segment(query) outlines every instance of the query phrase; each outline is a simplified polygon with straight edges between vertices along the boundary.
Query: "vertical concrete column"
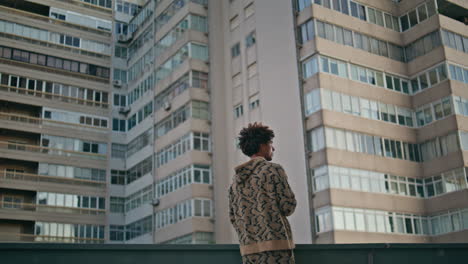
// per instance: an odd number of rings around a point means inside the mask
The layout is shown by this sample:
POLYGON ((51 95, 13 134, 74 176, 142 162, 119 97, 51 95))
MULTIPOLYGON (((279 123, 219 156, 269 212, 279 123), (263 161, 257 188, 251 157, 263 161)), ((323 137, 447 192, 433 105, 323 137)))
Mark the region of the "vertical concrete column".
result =
POLYGON ((272 127, 276 135, 274 142, 276 153, 273 161, 281 164, 284 168, 289 177, 289 182, 296 195, 298 203, 295 213, 289 219, 292 226, 295 243, 312 243, 311 218, 310 213, 304 142, 303 121, 301 106, 301 97, 299 86, 297 59, 294 31, 294 22, 292 1, 278 0, 255 0, 257 32, 258 62, 259 82, 261 94, 262 119, 264 123, 272 127))

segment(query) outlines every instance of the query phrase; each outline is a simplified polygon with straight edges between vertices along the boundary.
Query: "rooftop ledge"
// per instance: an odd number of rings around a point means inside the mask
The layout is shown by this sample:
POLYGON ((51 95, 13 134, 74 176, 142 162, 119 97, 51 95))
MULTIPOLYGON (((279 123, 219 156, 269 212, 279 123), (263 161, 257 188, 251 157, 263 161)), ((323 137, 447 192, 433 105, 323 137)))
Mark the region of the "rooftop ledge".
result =
MULTIPOLYGON (((97 264, 110 263, 114 264, 147 263, 169 263, 173 264, 186 263, 194 264, 199 263, 207 264, 212 263, 222 264, 241 263, 238 245, 150 245, 116 244, 96 245, 72 244, 44 244, 22 243, 0 243, 0 263, 5 264, 57 263, 76 264, 74 263, 97 264)), ((311 263, 315 264, 330 263, 391 264, 444 263, 465 263, 468 258, 468 243, 458 244, 452 244, 340 244, 318 245, 297 245, 295 251, 296 263, 311 263)))

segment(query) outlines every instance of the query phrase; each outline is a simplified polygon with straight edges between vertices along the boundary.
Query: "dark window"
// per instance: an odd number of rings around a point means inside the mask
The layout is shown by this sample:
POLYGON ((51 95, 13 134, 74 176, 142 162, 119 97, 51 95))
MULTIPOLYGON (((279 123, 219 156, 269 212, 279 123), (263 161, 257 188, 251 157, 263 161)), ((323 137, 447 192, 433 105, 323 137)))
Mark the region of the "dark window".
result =
POLYGON ((36 84, 34 80, 28 80, 28 89, 33 90, 35 89, 35 84, 36 84))
POLYGON ((1 84, 4 85, 8 85, 9 77, 9 75, 7 74, 2 74, 1 77, 1 84))
POLYGON ((22 77, 20 77, 19 80, 19 87, 22 88, 26 88, 26 84, 27 82, 26 78, 22 77))
POLYGON ((402 29, 402 31, 406 31, 409 27, 408 15, 407 17, 407 15, 403 15, 405 16, 400 17, 400 21, 402 29))
POLYGON ((73 38, 73 46, 78 47, 80 47, 80 39, 78 38, 73 38))
POLYGON ((90 152, 91 148, 91 147, 90 143, 84 142, 83 145, 83 151, 86 152, 90 152))
POLYGON ((45 111, 44 114, 44 118, 51 119, 51 112, 49 111, 45 111))
POLYGON ((416 12, 416 10, 413 11, 409 13, 410 26, 412 27, 416 25, 417 24, 418 24, 416 12))
POLYGON ((70 36, 66 36, 65 39, 65 44, 71 46, 73 41, 73 38, 70 36))
POLYGON ((18 83, 18 78, 15 76, 11 76, 10 85, 10 86, 15 87, 17 87, 18 83))
POLYGON ((91 152, 93 153, 98 153, 98 144, 94 143, 91 145, 92 150, 91 148, 91 152))
POLYGON ((351 15, 354 17, 359 17, 358 15, 357 8, 357 4, 353 2, 350 2, 351 6, 351 15))

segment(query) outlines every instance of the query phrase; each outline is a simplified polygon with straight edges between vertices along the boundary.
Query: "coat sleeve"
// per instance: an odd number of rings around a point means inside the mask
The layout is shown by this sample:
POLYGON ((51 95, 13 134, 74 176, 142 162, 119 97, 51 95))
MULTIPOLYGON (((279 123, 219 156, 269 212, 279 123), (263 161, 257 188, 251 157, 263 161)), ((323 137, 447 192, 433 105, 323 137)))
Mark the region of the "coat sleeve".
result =
POLYGON ((233 205, 234 207, 233 198, 232 187, 230 187, 229 190, 228 194, 229 202, 229 216, 231 224, 235 227, 235 223, 234 210, 233 205))
POLYGON ((277 200, 281 213, 285 216, 290 216, 294 212, 297 203, 293 192, 288 183, 287 176, 283 168, 279 164, 276 169, 277 173, 277 182, 276 186, 277 200))

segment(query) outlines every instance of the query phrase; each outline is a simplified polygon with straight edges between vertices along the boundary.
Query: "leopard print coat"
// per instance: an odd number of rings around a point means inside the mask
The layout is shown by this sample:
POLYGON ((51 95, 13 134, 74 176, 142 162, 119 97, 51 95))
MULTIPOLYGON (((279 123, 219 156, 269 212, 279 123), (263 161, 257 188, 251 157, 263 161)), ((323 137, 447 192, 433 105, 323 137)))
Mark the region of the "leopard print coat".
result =
POLYGON ((241 256, 267 251, 292 249, 295 247, 292 236, 290 225, 286 217, 290 215, 294 212, 296 205, 295 197, 288 183, 286 174, 281 165, 267 161, 261 157, 257 157, 235 168, 236 173, 229 189, 229 210, 230 220, 238 235, 240 246, 241 256))

